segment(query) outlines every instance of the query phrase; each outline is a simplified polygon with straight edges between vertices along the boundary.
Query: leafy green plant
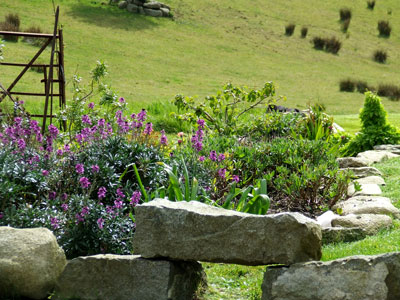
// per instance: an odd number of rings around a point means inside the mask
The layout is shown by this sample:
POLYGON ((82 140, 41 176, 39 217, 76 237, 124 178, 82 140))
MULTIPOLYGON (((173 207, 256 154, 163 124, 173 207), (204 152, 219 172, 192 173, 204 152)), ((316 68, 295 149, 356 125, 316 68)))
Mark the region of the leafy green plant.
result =
POLYGON ((360 152, 372 149, 374 145, 389 144, 397 144, 400 140, 400 131, 388 123, 387 118, 387 113, 384 108, 379 97, 371 92, 367 92, 364 104, 364 106, 359 115, 361 122, 361 132, 354 137, 347 146, 343 148, 343 154, 347 156, 353 156, 360 152))
POLYGON ((179 119, 193 122, 200 118, 205 119, 210 129, 216 131, 220 134, 229 135, 236 133, 247 121, 246 117, 254 108, 273 102, 272 98, 275 94, 275 88, 272 82, 267 82, 261 90, 248 90, 245 88, 234 87, 231 83, 224 86, 223 91, 218 92, 216 96, 207 96, 203 102, 198 103, 191 97, 185 97, 181 95, 176 95, 174 102, 179 111, 186 111, 186 113, 181 115, 174 115, 179 119))

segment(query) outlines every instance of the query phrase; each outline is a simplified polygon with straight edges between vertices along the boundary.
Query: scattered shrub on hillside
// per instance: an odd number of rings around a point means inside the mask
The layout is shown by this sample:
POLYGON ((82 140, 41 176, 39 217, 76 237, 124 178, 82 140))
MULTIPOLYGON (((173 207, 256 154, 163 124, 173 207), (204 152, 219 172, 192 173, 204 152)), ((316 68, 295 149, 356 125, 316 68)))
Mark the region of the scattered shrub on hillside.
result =
POLYGON ((314 45, 314 48, 318 50, 323 50, 325 47, 326 43, 326 39, 324 38, 318 37, 314 37, 312 41, 314 45))
POLYGON ((387 52, 383 50, 376 50, 373 55, 374 62, 375 61, 381 63, 385 63, 387 59, 387 52))
POLYGON ((326 39, 325 50, 326 51, 333 54, 337 54, 338 53, 340 49, 342 44, 336 37, 333 37, 329 39, 326 39))
POLYGON ((341 80, 339 84, 340 90, 340 91, 345 92, 354 92, 355 88, 356 85, 354 81, 350 79, 344 79, 346 80, 341 80))
POLYGON ((356 82, 356 86, 357 92, 362 93, 364 94, 365 92, 373 90, 373 88, 369 87, 367 83, 367 82, 359 80, 359 81, 356 82))
POLYGON ((392 100, 400 100, 400 89, 398 86, 391 84, 380 84, 378 87, 377 94, 382 97, 387 97, 391 99, 392 100))
POLYGON ((379 36, 384 37, 390 37, 391 31, 392 29, 388 21, 384 21, 382 20, 378 22, 378 27, 377 27, 379 32, 379 36))
POLYGON ((285 35, 288 36, 292 36, 294 32, 295 28, 296 25, 291 23, 291 24, 286 25, 285 28, 285 35))
MULTIPOLYGON (((42 46, 43 44, 46 40, 45 38, 24 37, 23 40, 23 41, 36 46, 42 46)), ((43 32, 39 26, 31 26, 26 29, 25 28, 25 32, 34 33, 41 33, 43 32)))
POLYGON ((361 132, 358 134, 344 147, 342 151, 344 156, 353 156, 364 151, 373 149, 373 146, 384 144, 396 144, 400 142, 400 131, 387 122, 387 113, 384 108, 379 97, 371 92, 367 92, 364 104, 364 106, 359 115, 361 122, 361 132))
MULTIPOLYGON (((16 32, 20 31, 20 19, 18 14, 9 14, 5 16, 5 21, 2 23, 0 23, 0 30, 5 31, 9 31, 16 32)), ((17 42, 19 38, 18 36, 3 36, 3 40, 17 42)))
POLYGON ((371 0, 367 1, 367 8, 371 10, 373 10, 375 6, 376 2, 375 0, 371 0))
POLYGON ((306 38, 306 37, 308 33, 308 27, 303 26, 301 29, 301 38, 306 38))
POLYGON ((12 25, 15 29, 18 29, 15 31, 19 31, 20 25, 20 18, 18 14, 13 14, 11 13, 5 16, 5 23, 12 25))
POLYGON ((348 19, 342 22, 342 30, 345 34, 347 32, 350 24, 351 19, 348 19))
POLYGON ((350 20, 352 16, 352 13, 350 9, 348 8, 343 8, 339 10, 340 17, 340 21, 343 21, 341 22, 348 20, 350 20))

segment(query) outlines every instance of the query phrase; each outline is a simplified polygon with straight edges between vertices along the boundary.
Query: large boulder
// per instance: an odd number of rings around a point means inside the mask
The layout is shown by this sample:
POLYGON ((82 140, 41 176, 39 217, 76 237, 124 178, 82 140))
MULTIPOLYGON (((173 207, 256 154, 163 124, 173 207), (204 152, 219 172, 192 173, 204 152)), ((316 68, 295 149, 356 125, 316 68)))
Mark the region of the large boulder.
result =
POLYGON ((328 262, 312 262, 293 265, 289 267, 268 267, 264 277, 262 288, 263 292, 262 299, 267 300, 376 300, 400 300, 400 253, 391 253, 377 256, 354 256, 328 262))
POLYGON ((158 258, 162 257, 179 260, 200 261, 223 263, 234 263, 248 265, 283 264, 291 264, 295 262, 314 260, 319 260, 321 256, 321 228, 315 221, 297 213, 283 213, 272 215, 252 215, 210 206, 196 201, 186 202, 173 202, 163 199, 158 199, 136 207, 136 230, 134 238, 134 252, 146 258, 158 258))
POLYGON ((137 13, 139 8, 137 5, 133 4, 129 4, 127 5, 127 9, 129 12, 136 13, 137 13))
POLYGON ((400 156, 389 151, 381 150, 368 150, 370 151, 361 152, 356 156, 362 159, 364 159, 369 165, 379 162, 392 158, 400 156))
POLYGON ((400 210, 393 206, 390 199, 385 197, 373 196, 355 196, 345 201, 339 202, 332 208, 336 210, 341 209, 342 215, 357 214, 355 215, 364 214, 382 214, 395 217, 396 218, 400 218, 400 210))
POLYGON ((345 170, 349 170, 353 172, 355 178, 359 178, 371 176, 382 176, 382 173, 377 169, 373 167, 359 167, 357 168, 350 167, 345 169, 345 170))
POLYGON ((150 9, 144 8, 144 13, 149 16, 156 17, 162 17, 162 11, 158 9, 157 10, 155 9, 150 9))
POLYGON ((345 157, 343 158, 338 158, 337 161, 338 163, 340 168, 347 168, 351 167, 355 168, 360 167, 367 167, 368 165, 367 161, 364 160, 364 159, 356 157, 345 157))
POLYGON ((128 2, 126 1, 121 1, 118 3, 118 7, 121 9, 123 9, 127 8, 128 4, 128 2))
POLYGON ((150 2, 147 2, 143 4, 143 7, 146 8, 151 9, 158 10, 162 7, 161 3, 154 1, 150 2))
POLYGON ((368 235, 373 235, 382 229, 386 229, 392 226, 392 218, 386 215, 372 214, 361 214, 357 215, 353 214, 343 216, 339 217, 332 220, 333 227, 346 227, 351 228, 356 227, 364 229, 368 235))
POLYGON ((400 145, 394 145, 389 144, 385 145, 379 145, 372 147, 375 149, 373 150, 378 150, 393 151, 400 150, 400 145))
POLYGON ((130 300, 134 299, 147 300, 168 300, 172 299, 183 300, 191 300, 201 280, 204 279, 204 273, 200 264, 196 262, 186 262, 159 260, 152 260, 144 259, 136 255, 114 255, 108 254, 83 257, 79 257, 69 261, 64 271, 57 282, 54 299, 62 300, 67 299, 96 300, 130 300))
POLYGON ((63 270, 66 264, 66 258, 64 252, 58 245, 55 237, 50 230, 44 228, 22 229, 16 229, 8 227, 0 227, 0 291, 1 299, 24 297, 35 299, 42 299, 48 296, 52 291, 55 285, 56 280, 63 270))

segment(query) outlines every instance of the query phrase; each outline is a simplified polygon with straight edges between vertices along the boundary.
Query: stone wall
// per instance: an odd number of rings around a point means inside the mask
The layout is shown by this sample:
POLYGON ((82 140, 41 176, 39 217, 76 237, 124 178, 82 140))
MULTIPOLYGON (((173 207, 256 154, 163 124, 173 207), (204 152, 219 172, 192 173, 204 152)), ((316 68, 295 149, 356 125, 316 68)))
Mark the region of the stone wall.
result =
POLYGON ((112 1, 117 4, 120 9, 125 9, 132 13, 138 13, 144 15, 155 17, 172 17, 171 8, 167 5, 156 1, 136 0, 124 0, 122 1, 118 0, 112 1))

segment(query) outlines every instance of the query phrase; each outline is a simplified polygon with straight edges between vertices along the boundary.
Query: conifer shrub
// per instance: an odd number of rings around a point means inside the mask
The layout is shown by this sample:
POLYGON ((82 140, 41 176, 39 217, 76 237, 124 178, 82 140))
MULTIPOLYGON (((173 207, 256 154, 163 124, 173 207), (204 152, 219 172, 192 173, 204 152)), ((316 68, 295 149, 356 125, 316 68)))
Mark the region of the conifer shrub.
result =
POLYGON ((386 51, 382 50, 376 50, 373 55, 374 62, 375 61, 379 63, 386 63, 387 57, 388 56, 386 51))
POLYGON ((291 24, 286 25, 285 28, 285 35, 288 36, 292 36, 294 32, 295 28, 296 25, 291 23, 291 24))
POLYGON ((379 32, 379 36, 388 38, 389 36, 390 38, 391 31, 392 29, 388 21, 386 21, 382 20, 378 22, 378 27, 377 27, 379 32))
POLYGON ((361 152, 373 149, 373 146, 384 144, 396 144, 400 142, 400 131, 396 128, 388 123, 387 118, 387 113, 384 108, 379 97, 371 92, 367 92, 364 105, 359 115, 361 123, 361 131, 342 149, 342 154, 346 156, 354 156, 361 152))

